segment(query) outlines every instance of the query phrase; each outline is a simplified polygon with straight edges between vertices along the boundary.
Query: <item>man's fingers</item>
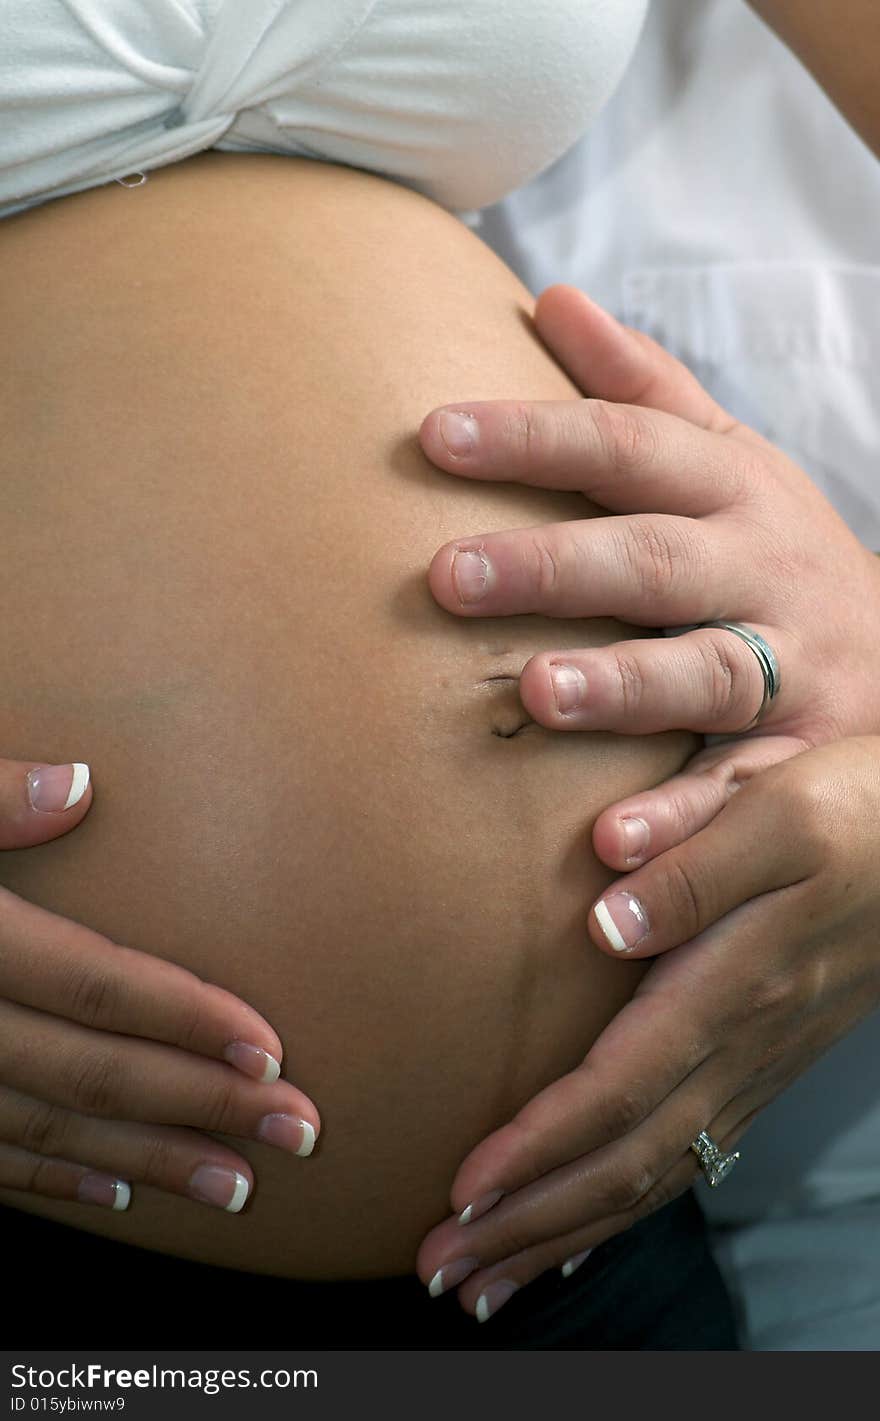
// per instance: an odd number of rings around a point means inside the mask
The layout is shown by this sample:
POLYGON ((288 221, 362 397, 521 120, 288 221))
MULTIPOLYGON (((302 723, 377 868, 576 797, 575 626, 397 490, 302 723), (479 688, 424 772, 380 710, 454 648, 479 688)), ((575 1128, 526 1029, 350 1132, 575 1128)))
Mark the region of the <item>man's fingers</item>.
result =
MULTIPOLYGON (((765 682, 756 656, 742 639, 722 629, 698 629, 678 637, 619 642, 605 648, 542 652, 530 659, 520 676, 520 694, 523 705, 536 722, 555 730, 587 731, 604 730, 622 734, 648 734, 672 729, 731 734, 746 730, 762 704, 765 682)), ((783 660, 790 660, 787 640, 775 631, 762 627, 783 660)), ((764 720, 770 724, 774 713, 784 713, 784 692, 768 707, 764 720)))
POLYGON ((604 810, 593 826, 593 848, 605 864, 622 872, 629 872, 691 837, 709 824, 743 785, 764 770, 809 748, 806 742, 793 737, 769 736, 732 741, 698 752, 682 772, 655 788, 624 799, 604 810))
POLYGON ((277 1034, 254 1009, 221 988, 204 982, 187 970, 140 951, 122 947, 86 927, 59 917, 0 888, 0 998, 96 1029, 151 1039, 204 1055, 224 1059, 250 1077, 269 1083, 277 1078, 283 1049, 277 1034))
POLYGON ((613 616, 642 626, 669 627, 713 620, 719 604, 735 608, 745 604, 750 595, 741 556, 728 534, 712 524, 663 514, 577 520, 463 537, 442 546, 432 559, 427 576, 431 592, 441 606, 458 615, 476 617, 533 613, 557 617, 613 616))
POLYGON ((540 487, 583 493, 587 498, 614 512, 635 512, 647 509, 696 517, 715 512, 741 497, 754 481, 751 453, 745 446, 699 428, 674 415, 636 406, 590 399, 554 402, 524 401, 466 402, 434 409, 422 423, 419 436, 423 450, 443 470, 473 478, 521 482, 540 487))
POLYGON ((87 812, 92 802, 89 767, 82 763, 51 765, 28 761, 0 760, 0 849, 20 849, 47 842, 68 832, 78 825, 87 812))
POLYGON ((737 427, 735 421, 708 393, 684 365, 645 334, 627 328, 577 288, 558 283, 544 290, 536 302, 535 323, 541 339, 585 394, 605 400, 655 408, 680 417, 704 429, 723 434, 737 427))

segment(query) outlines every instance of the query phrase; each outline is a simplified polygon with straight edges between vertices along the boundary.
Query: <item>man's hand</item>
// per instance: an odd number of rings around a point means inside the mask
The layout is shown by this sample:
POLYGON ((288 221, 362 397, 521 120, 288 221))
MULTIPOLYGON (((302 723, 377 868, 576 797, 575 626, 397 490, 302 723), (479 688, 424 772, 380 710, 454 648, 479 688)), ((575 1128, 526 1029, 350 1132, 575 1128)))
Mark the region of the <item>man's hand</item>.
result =
MULTIPOLYGON (((802 471, 773 445, 726 414, 681 364, 646 336, 626 329, 572 287, 556 286, 543 293, 536 306, 536 328, 554 355, 591 398, 561 403, 466 402, 430 413, 419 431, 423 449, 437 465, 460 476, 575 490, 621 515, 463 537, 443 546, 431 562, 428 582, 437 601, 455 615, 485 617, 529 612, 561 617, 612 616, 648 627, 672 628, 721 619, 742 622, 759 632, 778 654, 782 687, 756 728, 719 753, 702 751, 675 783, 629 801, 601 820, 596 849, 613 866, 630 867, 708 821, 731 792, 756 771, 812 745, 880 729, 880 659, 876 654, 880 593, 880 567, 802 471), (470 453, 452 449, 445 416, 461 413, 476 442, 470 453), (641 833, 634 848, 623 837, 641 833)), ((726 630, 700 628, 672 638, 634 640, 603 648, 543 652, 529 659, 520 678, 520 697, 530 716, 547 728, 641 734, 676 728, 732 736, 748 725, 763 700, 763 680, 758 660, 744 641, 726 630)))

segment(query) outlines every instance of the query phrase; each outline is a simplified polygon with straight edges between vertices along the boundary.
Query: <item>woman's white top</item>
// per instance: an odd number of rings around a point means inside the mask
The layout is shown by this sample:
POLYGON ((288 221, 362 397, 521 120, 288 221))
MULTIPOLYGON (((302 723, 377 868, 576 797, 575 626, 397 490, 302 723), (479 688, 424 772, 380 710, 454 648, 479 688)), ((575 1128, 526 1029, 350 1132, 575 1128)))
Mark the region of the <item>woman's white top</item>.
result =
POLYGON ((390 176, 459 212, 492 203, 551 164, 584 132, 618 83, 637 41, 649 0, 0 0, 0 216, 128 174, 164 165, 213 147, 226 151, 269 151, 338 162, 390 176))
MULTIPOLYGON (((544 176, 478 217, 475 230, 515 268, 534 293, 559 280, 582 287, 628 323, 647 331, 686 362, 725 406, 786 450, 813 478, 868 547, 880 552, 880 166, 797 61, 744 4, 723 0, 662 0, 652 6, 637 52, 621 86, 589 134, 544 176)), ((723 1186, 699 1195, 715 1221, 718 1256, 741 1308, 747 1344, 756 1349, 880 1349, 880 1015, 873 1016, 843 1041, 760 1116, 741 1140, 742 1160, 723 1186)))

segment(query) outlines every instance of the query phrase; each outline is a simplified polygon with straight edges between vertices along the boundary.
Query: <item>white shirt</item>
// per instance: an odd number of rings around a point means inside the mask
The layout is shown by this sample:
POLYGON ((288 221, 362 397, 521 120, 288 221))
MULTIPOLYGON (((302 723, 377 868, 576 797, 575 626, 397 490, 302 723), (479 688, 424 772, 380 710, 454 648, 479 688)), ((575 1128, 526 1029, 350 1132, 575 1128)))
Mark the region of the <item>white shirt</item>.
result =
MULTIPOLYGON (((880 166, 798 62, 744 4, 726 0, 655 0, 635 56, 621 86, 589 134, 537 181, 470 221, 479 234, 507 260, 535 293, 558 280, 582 287, 629 324, 643 328, 687 363, 722 404, 785 449, 810 474, 866 544, 880 551, 880 166)), ((742 1160, 725 1184, 699 1194, 717 1226, 717 1252, 743 1316, 746 1344, 755 1349, 880 1348, 880 1015, 864 1023, 760 1116, 741 1142, 742 1160)))

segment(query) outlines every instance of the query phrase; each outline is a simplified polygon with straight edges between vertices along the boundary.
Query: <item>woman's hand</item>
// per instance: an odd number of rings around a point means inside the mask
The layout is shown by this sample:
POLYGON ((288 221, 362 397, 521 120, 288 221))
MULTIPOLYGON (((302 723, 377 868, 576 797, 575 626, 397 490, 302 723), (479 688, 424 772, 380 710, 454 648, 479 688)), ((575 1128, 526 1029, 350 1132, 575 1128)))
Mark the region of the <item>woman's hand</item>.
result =
MULTIPOLYGON (((244 1158, 201 1132, 212 1131, 260 1140, 303 1155, 310 1153, 321 1122, 312 1101, 278 1077, 282 1051, 278 1036, 255 1011, 225 991, 176 966, 111 941, 0 889, 0 1187, 117 1209, 128 1207, 131 1181, 142 1182, 237 1213, 253 1188, 253 1172, 244 1158)), ((24 848, 51 840, 79 825, 92 798, 87 766, 52 767, 0 760, 0 849, 24 848)))
MULTIPOLYGON (((572 1260, 682 1193, 699 1171, 688 1145, 703 1128, 727 1150, 735 1144, 753 1116, 880 1002, 880 882, 876 872, 880 808, 880 738, 866 736, 811 750, 752 779, 703 830, 606 891, 638 898, 651 930, 630 956, 661 954, 635 993, 574 1072, 548 1087, 468 1156, 454 1180, 451 1203, 457 1212, 475 1204, 467 1226, 449 1218, 426 1237, 418 1256, 418 1273, 436 1292, 468 1275, 458 1294, 465 1308, 483 1316, 544 1270, 572 1260)), ((591 936, 605 952, 614 952, 591 914, 591 936)))

